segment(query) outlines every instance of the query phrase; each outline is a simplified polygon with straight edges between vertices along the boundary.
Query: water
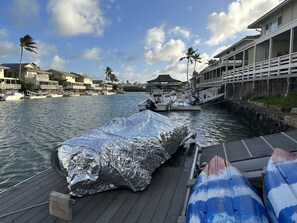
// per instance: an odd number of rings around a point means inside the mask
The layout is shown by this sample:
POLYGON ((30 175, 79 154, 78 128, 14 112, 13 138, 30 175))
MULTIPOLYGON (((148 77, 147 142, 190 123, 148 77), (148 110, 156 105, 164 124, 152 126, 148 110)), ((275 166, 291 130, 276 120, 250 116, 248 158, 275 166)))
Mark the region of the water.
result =
MULTIPOLYGON (((50 167, 49 161, 51 149, 66 140, 84 134, 90 130, 98 127, 116 117, 127 117, 139 111, 138 110, 136 104, 144 99, 148 96, 143 93, 128 93, 124 94, 107 96, 89 96, 27 100, 23 100, 12 102, 6 101, 0 103, 0 191, 18 183, 37 173, 50 167)), ((254 131, 246 124, 237 119, 231 114, 224 110, 212 107, 208 107, 199 112, 174 112, 162 113, 171 119, 188 125, 197 132, 197 141, 200 145, 204 146, 258 136, 257 132, 254 131)))

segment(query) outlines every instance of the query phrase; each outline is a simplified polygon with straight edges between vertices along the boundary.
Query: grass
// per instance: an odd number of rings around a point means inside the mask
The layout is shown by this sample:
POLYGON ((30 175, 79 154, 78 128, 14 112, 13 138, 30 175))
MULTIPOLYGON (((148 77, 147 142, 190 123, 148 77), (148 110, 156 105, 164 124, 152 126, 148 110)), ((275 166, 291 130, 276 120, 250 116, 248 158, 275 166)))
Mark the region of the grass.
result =
POLYGON ((255 97, 250 100, 258 102, 265 104, 266 105, 270 105, 275 106, 279 108, 283 111, 289 111, 293 108, 291 107, 297 107, 297 93, 292 93, 285 96, 277 96, 259 97, 255 97))

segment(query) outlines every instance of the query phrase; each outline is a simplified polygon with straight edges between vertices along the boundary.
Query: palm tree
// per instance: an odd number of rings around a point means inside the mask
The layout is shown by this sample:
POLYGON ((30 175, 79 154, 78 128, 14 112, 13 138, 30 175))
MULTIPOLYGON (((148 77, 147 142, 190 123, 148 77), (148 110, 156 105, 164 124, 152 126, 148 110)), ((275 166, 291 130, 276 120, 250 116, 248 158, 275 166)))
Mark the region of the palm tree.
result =
POLYGON ((192 58, 194 61, 194 71, 193 74, 196 70, 196 64, 197 62, 201 63, 201 58, 199 53, 195 53, 192 57, 192 58))
POLYGON ((191 46, 190 49, 189 47, 186 53, 186 56, 179 59, 179 61, 183 61, 181 60, 186 59, 188 60, 187 65, 187 83, 189 83, 188 78, 188 69, 190 61, 192 64, 193 62, 193 60, 192 59, 194 55, 197 51, 198 50, 194 50, 191 46))
POLYGON ((35 46, 36 44, 36 43, 33 38, 29 35, 25 35, 25 36, 20 38, 20 42, 21 50, 20 58, 19 73, 19 78, 20 80, 21 72, 21 66, 23 54, 23 49, 24 49, 32 53, 32 52, 36 54, 38 53, 34 50, 39 49, 35 46))
POLYGON ((112 69, 110 67, 106 67, 105 73, 106 75, 106 81, 117 82, 118 82, 118 80, 116 74, 114 74, 112 69))

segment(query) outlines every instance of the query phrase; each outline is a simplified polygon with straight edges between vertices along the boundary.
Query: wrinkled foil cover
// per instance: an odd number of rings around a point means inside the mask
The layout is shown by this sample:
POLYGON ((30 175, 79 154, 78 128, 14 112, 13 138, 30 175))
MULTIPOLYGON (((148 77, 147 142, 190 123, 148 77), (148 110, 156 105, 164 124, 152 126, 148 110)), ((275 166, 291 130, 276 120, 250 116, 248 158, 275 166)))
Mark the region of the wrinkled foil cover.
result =
POLYGON ((116 118, 97 129, 95 129, 80 137, 71 139, 63 143, 59 146, 53 149, 51 157, 51 162, 53 169, 66 177, 71 195, 78 196, 82 196, 116 188, 129 188, 133 191, 140 191, 146 188, 151 180, 151 173, 163 163, 171 157, 171 156, 185 140, 195 137, 195 134, 190 131, 188 127, 173 121, 164 116, 148 110, 146 110, 135 114, 127 118, 116 118))

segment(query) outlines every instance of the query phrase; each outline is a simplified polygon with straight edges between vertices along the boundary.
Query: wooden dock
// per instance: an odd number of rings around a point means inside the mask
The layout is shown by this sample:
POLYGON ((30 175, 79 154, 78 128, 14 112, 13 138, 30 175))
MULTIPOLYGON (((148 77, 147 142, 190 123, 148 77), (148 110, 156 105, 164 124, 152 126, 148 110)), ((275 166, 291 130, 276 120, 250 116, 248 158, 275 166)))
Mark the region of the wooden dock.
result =
MULTIPOLYGON (((129 223, 136 222, 156 222, 160 223, 165 222, 177 222, 180 215, 183 210, 186 195, 188 191, 187 184, 191 172, 194 155, 194 149, 189 150, 181 149, 153 173, 153 177, 150 185, 143 192, 134 192, 124 189, 120 189, 99 193, 81 198, 73 198, 75 202, 72 208, 72 222, 116 222, 114 223, 125 222, 129 223)), ((6 191, 0 193, 0 222, 19 222, 66 222, 49 214, 49 194, 53 191, 64 193, 69 193, 65 178, 60 176, 51 169, 49 169, 6 191), (35 206, 29 209, 25 209, 31 206, 35 206)))
POLYGON ((261 177, 264 172, 263 170, 266 166, 269 159, 275 148, 281 148, 285 150, 290 152, 297 153, 297 130, 292 131, 284 132, 268 135, 247 139, 226 143, 211 146, 202 148, 199 152, 198 159, 198 165, 202 169, 213 156, 217 155, 223 158, 231 163, 241 171, 246 177, 251 178, 261 177))

